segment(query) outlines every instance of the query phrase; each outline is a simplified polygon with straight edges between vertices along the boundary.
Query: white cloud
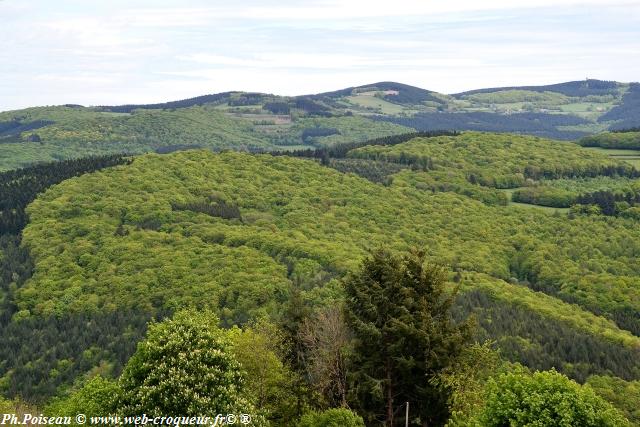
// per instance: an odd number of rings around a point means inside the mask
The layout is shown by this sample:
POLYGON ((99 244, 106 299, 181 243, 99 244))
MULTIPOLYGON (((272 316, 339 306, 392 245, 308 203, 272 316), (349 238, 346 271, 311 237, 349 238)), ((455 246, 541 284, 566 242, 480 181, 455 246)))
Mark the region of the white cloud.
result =
POLYGON ((248 7, 243 10, 244 16, 254 19, 272 20, 276 19, 299 20, 342 20, 346 19, 395 17, 402 16, 430 16, 442 14, 455 14, 487 11, 525 9, 575 7, 580 6, 633 7, 637 10, 639 6, 636 1, 612 0, 529 0, 525 1, 503 0, 451 0, 447 1, 435 0, 397 0, 390 4, 388 0, 332 0, 323 2, 311 3, 313 6, 287 6, 279 7, 274 4, 256 7, 248 7))
POLYGON ((489 0, 485 1, 453 0, 347 0, 245 0, 236 4, 215 0, 98 0, 87 2, 60 0, 52 10, 48 0, 0 0, 0 109, 38 104, 73 103, 97 104, 159 101, 233 89, 292 94, 319 92, 381 80, 394 80, 445 92, 492 86, 551 83, 588 77, 637 81, 640 67, 640 0, 489 0))
POLYGON ((350 69, 377 66, 381 65, 381 61, 363 56, 343 54, 311 53, 296 53, 265 52, 253 54, 251 58, 243 58, 201 53, 183 56, 179 56, 178 59, 204 64, 224 66, 236 66, 256 68, 313 69, 319 70, 326 69, 350 69))

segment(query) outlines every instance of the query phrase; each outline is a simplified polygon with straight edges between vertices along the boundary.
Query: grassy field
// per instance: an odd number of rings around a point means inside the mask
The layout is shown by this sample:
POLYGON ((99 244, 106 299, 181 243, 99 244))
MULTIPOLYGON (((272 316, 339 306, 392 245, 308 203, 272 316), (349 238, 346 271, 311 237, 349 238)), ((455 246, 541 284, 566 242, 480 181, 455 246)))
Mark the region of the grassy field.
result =
POLYGON ((610 124, 611 123, 604 123, 594 122, 592 123, 584 124, 572 126, 557 126, 557 129, 561 131, 573 131, 584 132, 592 134, 595 134, 603 132, 607 130, 610 124))
POLYGON ((514 202, 510 202, 509 205, 517 208, 530 209, 534 209, 542 211, 548 213, 553 214, 557 212, 560 213, 569 213, 569 208, 557 208, 538 205, 523 203, 514 202))
POLYGON ((369 109, 374 109, 378 111, 383 114, 396 115, 408 111, 404 107, 389 102, 380 98, 371 95, 359 94, 361 95, 350 96, 346 98, 350 103, 369 109))
POLYGON ((612 149, 597 147, 584 147, 587 149, 593 151, 599 152, 607 155, 618 160, 623 161, 632 165, 636 168, 640 169, 640 150, 622 149, 612 149))
POLYGON ((585 147, 586 149, 598 152, 614 157, 640 156, 640 150, 624 149, 613 149, 597 147, 585 147))
POLYGON ((562 105, 560 107, 562 111, 576 114, 583 113, 593 113, 602 114, 612 108, 614 104, 612 102, 602 103, 580 102, 578 103, 573 103, 562 105))
POLYGON ((526 203, 512 202, 512 196, 514 192, 525 187, 521 187, 517 188, 503 189, 498 190, 506 194, 509 201, 508 206, 513 207, 527 209, 535 209, 544 212, 553 214, 557 212, 560 213, 566 213, 570 210, 567 208, 557 208, 526 203))
POLYGON ((488 93, 479 93, 465 96, 469 100, 477 103, 506 104, 521 102, 538 103, 552 103, 559 104, 568 102, 568 97, 559 93, 549 92, 537 92, 525 90, 504 90, 488 93))

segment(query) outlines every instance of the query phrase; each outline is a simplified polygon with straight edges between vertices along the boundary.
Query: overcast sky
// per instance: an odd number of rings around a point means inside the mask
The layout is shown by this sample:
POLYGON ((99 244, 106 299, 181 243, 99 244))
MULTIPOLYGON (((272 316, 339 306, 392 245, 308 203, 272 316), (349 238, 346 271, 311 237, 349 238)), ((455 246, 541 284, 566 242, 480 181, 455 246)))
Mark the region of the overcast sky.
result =
POLYGON ((232 90, 258 91, 286 95, 314 93, 380 81, 397 81, 447 93, 485 87, 552 83, 589 78, 624 81, 640 81, 640 1, 608 0, 575 1, 571 0, 307 0, 303 1, 245 0, 232 1, 192 0, 0 0, 0 110, 39 105, 74 103, 90 105, 158 102, 232 90))

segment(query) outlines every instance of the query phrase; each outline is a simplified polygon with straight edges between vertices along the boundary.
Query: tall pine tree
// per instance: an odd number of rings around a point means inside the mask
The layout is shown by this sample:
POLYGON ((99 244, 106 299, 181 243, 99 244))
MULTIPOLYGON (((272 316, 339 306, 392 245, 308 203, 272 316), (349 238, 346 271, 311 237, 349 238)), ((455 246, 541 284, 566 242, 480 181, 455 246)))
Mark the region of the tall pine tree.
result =
POLYGON ((456 324, 451 320, 450 311, 456 292, 447 292, 446 273, 442 267, 426 265, 424 253, 416 251, 401 257, 379 249, 365 259, 359 272, 352 274, 345 279, 346 303, 346 318, 355 336, 355 353, 351 371, 351 398, 369 424, 383 423, 387 426, 404 425, 405 417, 403 407, 406 401, 410 403, 410 424, 428 426, 444 425, 449 416, 447 401, 449 392, 429 381, 450 364, 470 339, 470 323, 456 324))

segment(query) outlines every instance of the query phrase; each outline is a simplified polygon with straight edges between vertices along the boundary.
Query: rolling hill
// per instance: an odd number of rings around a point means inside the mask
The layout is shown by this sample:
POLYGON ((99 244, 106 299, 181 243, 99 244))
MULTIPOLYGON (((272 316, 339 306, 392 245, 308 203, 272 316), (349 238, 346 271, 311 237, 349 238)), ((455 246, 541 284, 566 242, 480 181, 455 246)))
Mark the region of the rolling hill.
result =
POLYGON ((494 339, 506 359, 537 369, 555 368, 582 382, 592 379, 600 384, 630 384, 640 379, 640 326, 634 313, 640 312, 637 218, 586 213, 548 212, 535 206, 525 210, 504 198, 503 190, 560 179, 580 193, 585 179, 637 181, 638 171, 626 163, 577 145, 525 136, 468 132, 458 135, 381 138, 322 163, 279 155, 194 150, 166 155, 146 154, 121 165, 69 179, 48 189, 27 207, 29 220, 22 234, 22 259, 8 241, 3 250, 9 271, 23 271, 11 286, 11 272, 3 287, 3 342, 21 344, 1 349, 0 382, 5 393, 44 398, 60 392, 77 378, 99 370, 105 375, 117 375, 143 333, 147 320, 166 316, 185 306, 215 309, 225 325, 243 324, 259 316, 279 320, 293 292, 300 292, 305 303, 316 310, 342 300, 341 278, 355 267, 368 250, 380 246, 399 251, 415 246, 425 248, 430 260, 447 265, 450 283, 461 288, 456 310, 459 317, 474 313, 478 326, 476 340, 494 339), (376 182, 380 174, 385 175, 384 185, 376 182))
POLYGON ((474 342, 492 342, 502 360, 514 369, 556 370, 581 383, 586 383, 634 422, 640 423, 634 400, 640 381, 640 148, 636 110, 638 85, 589 80, 537 87, 494 88, 448 95, 393 82, 382 82, 320 94, 289 97, 258 93, 230 92, 159 104, 87 107, 72 105, 34 108, 0 113, 0 340, 0 393, 11 398, 22 396, 32 403, 55 402, 96 376, 117 378, 152 321, 170 317, 183 308, 212 310, 224 328, 251 328, 259 320, 286 326, 295 301, 313 314, 345 302, 344 281, 370 251, 381 246, 396 253, 422 248, 429 262, 445 266, 448 289, 460 289, 453 310, 454 319, 475 318, 474 342))
POLYGON ((168 152, 185 148, 234 149, 249 151, 264 151, 306 147, 311 148, 345 142, 356 142, 387 135, 405 133, 412 129, 423 131, 442 130, 470 130, 508 132, 571 140, 608 130, 638 126, 637 84, 587 80, 553 85, 484 89, 451 95, 443 94, 395 82, 381 82, 319 94, 290 97, 256 93, 228 92, 157 104, 86 107, 75 105, 40 107, 0 113, 0 170, 7 170, 32 163, 101 154, 159 152, 168 152))

